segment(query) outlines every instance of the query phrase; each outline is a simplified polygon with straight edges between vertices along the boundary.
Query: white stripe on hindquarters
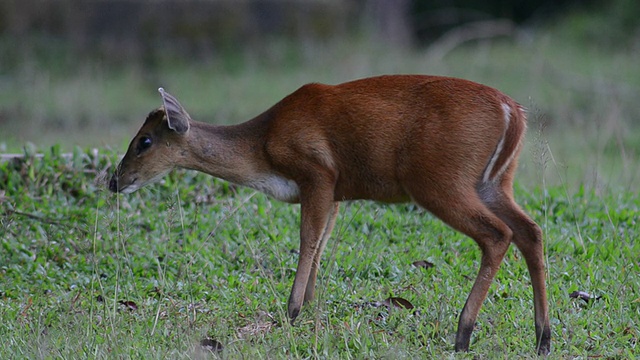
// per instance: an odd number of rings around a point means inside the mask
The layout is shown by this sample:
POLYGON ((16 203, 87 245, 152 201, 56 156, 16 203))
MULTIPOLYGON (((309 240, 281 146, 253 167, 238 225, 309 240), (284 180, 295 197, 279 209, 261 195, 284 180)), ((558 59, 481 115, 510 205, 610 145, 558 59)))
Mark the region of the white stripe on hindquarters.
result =
POLYGON ((502 108, 504 112, 504 117, 505 127, 501 138, 486 168, 483 175, 483 182, 487 182, 492 181, 500 176, 506 169, 506 168, 512 160, 515 153, 515 151, 511 154, 510 158, 506 161, 497 173, 495 177, 491 179, 491 174, 496 163, 502 152, 504 145, 506 135, 510 124, 511 116, 511 108, 509 104, 503 103, 502 108))

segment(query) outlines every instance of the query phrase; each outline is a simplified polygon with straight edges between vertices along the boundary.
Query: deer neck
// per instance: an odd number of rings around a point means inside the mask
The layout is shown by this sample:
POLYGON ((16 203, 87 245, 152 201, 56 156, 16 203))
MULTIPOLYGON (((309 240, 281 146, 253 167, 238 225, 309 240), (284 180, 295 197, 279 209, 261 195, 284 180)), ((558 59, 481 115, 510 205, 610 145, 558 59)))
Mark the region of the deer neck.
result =
POLYGON ((207 124, 193 122, 189 137, 186 142, 182 161, 178 166, 189 169, 200 171, 221 179, 252 188, 282 201, 289 202, 299 202, 299 189, 297 184, 292 180, 275 171, 269 161, 265 152, 266 130, 266 123, 258 118, 249 122, 232 126, 214 126, 207 124))
POLYGON ((243 184, 250 181, 264 166, 265 161, 263 153, 263 136, 260 127, 253 128, 247 123, 230 126, 216 126, 204 123, 192 122, 191 127, 183 148, 178 166, 185 168, 199 171, 234 183, 243 184))

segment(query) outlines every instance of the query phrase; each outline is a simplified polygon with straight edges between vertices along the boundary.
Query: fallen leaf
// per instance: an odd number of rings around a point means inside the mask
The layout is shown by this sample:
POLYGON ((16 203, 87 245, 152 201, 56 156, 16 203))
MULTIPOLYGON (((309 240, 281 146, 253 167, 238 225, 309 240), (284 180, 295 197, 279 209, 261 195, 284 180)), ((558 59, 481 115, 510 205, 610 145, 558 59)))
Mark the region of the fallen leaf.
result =
POLYGON ((409 309, 414 309, 414 306, 407 300, 403 298, 395 297, 390 297, 383 302, 384 305, 390 308, 393 304, 393 307, 398 308, 409 309))
POLYGON ((273 327, 273 326, 277 325, 275 321, 256 321, 258 322, 251 323, 245 326, 238 329, 238 335, 241 339, 245 336, 253 336, 262 335, 268 333, 273 327))
POLYGON ((422 268, 427 269, 431 268, 435 266, 434 264, 428 261, 424 260, 413 261, 412 265, 418 268, 422 268))
POLYGON ((588 303, 593 300, 593 301, 598 300, 602 297, 600 296, 595 296, 583 291, 575 291, 569 294, 570 299, 571 298, 578 298, 588 303))
POLYGON ((132 301, 119 301, 120 304, 123 305, 130 310, 133 311, 138 309, 138 307, 136 303, 132 301))
POLYGON ((218 341, 214 339, 208 338, 203 338, 205 339, 201 340, 200 345, 205 349, 211 352, 221 352, 223 349, 223 344, 218 341))

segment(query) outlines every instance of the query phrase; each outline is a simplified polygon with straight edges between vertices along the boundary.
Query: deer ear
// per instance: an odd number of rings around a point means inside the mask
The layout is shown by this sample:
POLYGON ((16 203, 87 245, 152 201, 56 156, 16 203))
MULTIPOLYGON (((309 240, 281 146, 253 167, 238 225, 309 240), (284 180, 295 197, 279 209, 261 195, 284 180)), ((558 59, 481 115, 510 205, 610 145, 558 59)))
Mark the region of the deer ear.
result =
POLYGON ((167 118, 169 128, 175 131, 179 134, 184 134, 188 131, 190 126, 189 123, 191 120, 190 116, 175 97, 168 93, 161 87, 158 90, 161 94, 165 111, 167 118))

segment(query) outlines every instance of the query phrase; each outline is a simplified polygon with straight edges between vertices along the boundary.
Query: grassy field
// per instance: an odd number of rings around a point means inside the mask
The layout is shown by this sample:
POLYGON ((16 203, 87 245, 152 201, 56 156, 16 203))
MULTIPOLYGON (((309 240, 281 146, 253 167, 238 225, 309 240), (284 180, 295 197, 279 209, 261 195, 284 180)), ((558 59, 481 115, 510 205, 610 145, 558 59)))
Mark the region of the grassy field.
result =
MULTIPOLYGON (((1 358, 207 358, 200 342, 211 338, 223 347, 218 356, 236 358, 324 357, 357 358, 411 358, 418 357, 495 358, 534 357, 532 294, 524 261, 516 249, 510 250, 480 314, 470 354, 453 355, 452 348, 458 316, 478 268, 479 252, 475 244, 412 205, 382 206, 365 202, 344 205, 334 236, 325 253, 317 301, 305 308, 294 327, 285 322, 285 305, 295 268, 298 239, 298 207, 277 203, 260 194, 190 172, 174 172, 164 182, 126 197, 106 193, 103 173, 118 159, 114 153, 96 155, 77 152, 72 159, 61 158, 55 149, 44 158, 0 164, 0 181, 8 186, 0 192, 2 236, 0 312, 1 358), (414 310, 373 306, 391 296, 404 298, 415 306, 414 310), (411 264, 422 259, 434 264, 433 268, 418 268, 411 264)), ((545 231, 554 358, 633 358, 640 355, 640 295, 638 225, 639 200, 633 194, 622 192, 603 194, 585 190, 569 195, 556 186, 529 191, 518 186, 517 199, 545 231), (568 296, 573 291, 585 291, 600 299, 587 302, 568 296)))
POLYGON ((532 290, 521 254, 514 247, 509 251, 481 311, 469 354, 454 354, 453 348, 457 319, 478 269, 479 251, 473 242, 412 205, 383 206, 365 202, 345 204, 323 259, 318 300, 303 309, 295 327, 286 323, 286 303, 297 262, 299 207, 278 203, 262 195, 191 172, 174 172, 163 182, 126 197, 106 192, 105 179, 148 112, 161 104, 155 89, 161 85, 180 98, 195 119, 227 124, 251 118, 306 82, 336 83, 356 78, 389 73, 424 73, 463 77, 499 88, 529 108, 529 134, 517 178, 516 199, 544 229, 553 341, 552 358, 640 358, 640 245, 639 241, 640 121, 637 111, 640 76, 638 49, 615 50, 593 47, 564 38, 562 30, 522 32, 516 39, 472 43, 442 54, 437 47, 414 51, 392 51, 367 42, 300 46, 276 43, 261 54, 200 62, 161 61, 152 70, 140 65, 124 68, 94 62, 53 64, 48 60, 25 61, 18 69, 0 77, 0 152, 22 152, 27 143, 25 160, 0 163, 0 358, 329 358, 534 358, 532 290), (413 310, 375 306, 389 297, 400 297, 414 304, 413 310), (568 296, 581 290, 595 297, 588 302, 568 296), (411 263, 422 260, 435 264, 430 268, 415 267, 411 263), (205 340, 222 348, 213 352, 200 345, 205 340), (73 151, 71 159, 61 155, 73 151))

